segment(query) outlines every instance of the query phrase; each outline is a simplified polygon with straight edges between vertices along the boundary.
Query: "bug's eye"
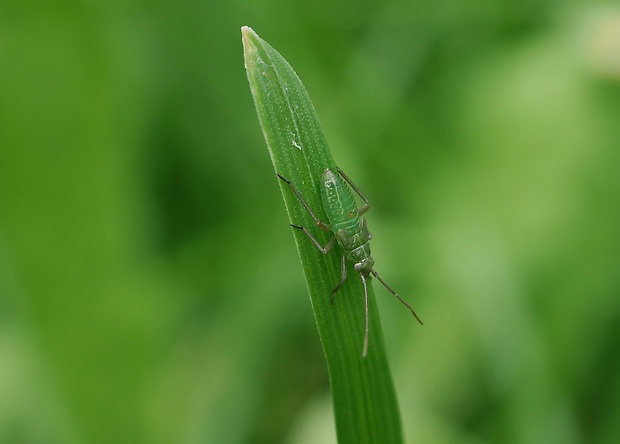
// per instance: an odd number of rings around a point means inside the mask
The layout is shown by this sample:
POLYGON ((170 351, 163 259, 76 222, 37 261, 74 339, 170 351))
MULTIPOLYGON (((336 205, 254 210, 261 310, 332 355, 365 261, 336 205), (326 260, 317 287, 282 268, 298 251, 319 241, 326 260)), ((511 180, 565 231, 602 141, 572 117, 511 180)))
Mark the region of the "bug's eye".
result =
POLYGON ((350 211, 349 214, 349 218, 353 218, 355 216, 355 212, 354 211, 350 211))
POLYGON ((363 266, 364 265, 360 262, 359 262, 355 264, 354 265, 354 269, 356 272, 360 272, 363 266))

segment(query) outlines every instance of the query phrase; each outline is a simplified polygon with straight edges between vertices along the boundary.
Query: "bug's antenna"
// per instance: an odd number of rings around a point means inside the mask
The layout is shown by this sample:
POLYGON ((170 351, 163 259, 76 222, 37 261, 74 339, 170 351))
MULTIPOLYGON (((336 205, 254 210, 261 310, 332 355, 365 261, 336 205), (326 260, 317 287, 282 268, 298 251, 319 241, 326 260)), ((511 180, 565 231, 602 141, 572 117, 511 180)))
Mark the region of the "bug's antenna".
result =
POLYGON ((365 358, 367 354, 368 345, 369 329, 369 315, 368 298, 366 278, 363 274, 360 274, 364 289, 365 303, 365 332, 363 348, 363 358, 365 358))
POLYGON ((413 308, 390 287, 377 273, 374 269, 371 269, 371 273, 382 283, 384 287, 390 291, 394 296, 409 309, 420 324, 423 325, 423 323, 413 308))

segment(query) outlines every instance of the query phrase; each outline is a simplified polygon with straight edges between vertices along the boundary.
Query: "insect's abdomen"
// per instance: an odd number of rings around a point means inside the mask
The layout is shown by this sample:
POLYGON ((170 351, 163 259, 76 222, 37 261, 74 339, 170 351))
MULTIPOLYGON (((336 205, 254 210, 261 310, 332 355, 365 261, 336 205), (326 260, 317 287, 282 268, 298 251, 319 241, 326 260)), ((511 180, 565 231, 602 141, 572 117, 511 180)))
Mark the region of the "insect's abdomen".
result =
POLYGON ((359 215, 355 201, 349 187, 339 175, 328 169, 322 174, 322 185, 321 189, 323 206, 339 245, 343 248, 343 252, 352 263, 361 266, 359 272, 366 276, 371 272, 374 261, 371 256, 370 245, 370 234, 367 229, 365 220, 359 215))
POLYGON ((359 216, 357 210, 355 201, 348 186, 338 174, 326 169, 322 176, 322 181, 321 192, 324 209, 334 232, 337 233, 341 228, 346 230, 358 227, 359 221, 359 216))

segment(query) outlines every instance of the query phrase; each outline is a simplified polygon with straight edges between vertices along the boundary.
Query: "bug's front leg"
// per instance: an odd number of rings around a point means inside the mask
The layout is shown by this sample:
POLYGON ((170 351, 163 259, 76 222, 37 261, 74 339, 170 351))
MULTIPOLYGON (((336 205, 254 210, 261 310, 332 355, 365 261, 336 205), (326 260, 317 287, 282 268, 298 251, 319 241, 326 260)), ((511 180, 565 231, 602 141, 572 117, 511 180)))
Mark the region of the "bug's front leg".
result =
POLYGON ((341 279, 340 281, 333 290, 331 295, 330 304, 333 304, 335 296, 335 295, 347 279, 346 257, 343 253, 341 263, 341 279))

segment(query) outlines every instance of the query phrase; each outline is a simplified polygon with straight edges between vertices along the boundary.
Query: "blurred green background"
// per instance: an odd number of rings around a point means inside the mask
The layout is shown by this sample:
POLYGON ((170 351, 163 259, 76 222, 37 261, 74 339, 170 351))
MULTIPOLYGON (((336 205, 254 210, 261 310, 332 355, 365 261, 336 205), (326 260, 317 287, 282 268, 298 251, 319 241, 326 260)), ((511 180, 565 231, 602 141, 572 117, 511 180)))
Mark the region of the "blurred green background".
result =
POLYGON ((415 307, 427 324, 422 328, 382 287, 375 288, 408 443, 620 443, 620 4, 609 2, 533 0, 345 1, 70 1, 35 2, 10 0, 0 4, 0 442, 9 444, 100 443, 328 443, 334 440, 327 375, 302 273, 243 67, 240 26, 249 25, 288 59, 304 82, 314 102, 337 162, 369 196, 373 207, 368 216, 379 273, 415 307))

